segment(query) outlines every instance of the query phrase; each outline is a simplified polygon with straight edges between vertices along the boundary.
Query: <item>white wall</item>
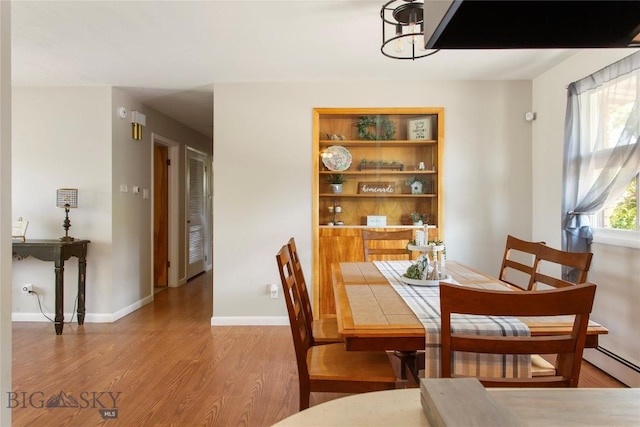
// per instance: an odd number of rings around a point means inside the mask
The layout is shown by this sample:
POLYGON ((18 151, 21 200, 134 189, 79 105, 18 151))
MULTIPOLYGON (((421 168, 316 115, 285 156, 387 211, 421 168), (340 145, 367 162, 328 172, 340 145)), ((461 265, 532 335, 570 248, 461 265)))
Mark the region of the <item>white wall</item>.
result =
MULTIPOLYGON (((64 210, 56 207, 56 188, 78 188, 78 208, 70 211, 71 227, 69 231, 70 236, 91 240, 89 247, 86 278, 88 289, 86 298, 87 322, 92 317, 111 313, 111 295, 113 291, 112 269, 111 200, 111 87, 77 88, 13 88, 13 140, 12 144, 13 206, 13 217, 28 220, 27 238, 56 239, 63 235, 64 210)), ((39 313, 37 301, 33 295, 23 295, 17 287, 29 282, 42 298, 43 307, 46 313, 54 313, 54 263, 27 258, 21 261, 13 260, 13 304, 14 320, 29 320, 44 319, 39 313)), ((73 258, 65 263, 65 314, 65 319, 69 320, 77 293, 77 259, 73 258)))
MULTIPOLYGON (((581 51, 533 81, 533 105, 538 117, 533 126, 533 240, 543 240, 555 247, 560 247, 561 231, 562 162, 564 125, 566 106, 566 88, 569 83, 580 79, 634 52, 629 49, 602 49, 581 51)), ((636 249, 594 243, 591 248, 594 255, 588 279, 598 284, 592 318, 609 329, 609 334, 600 338, 599 345, 640 366, 640 336, 637 332, 637 327, 640 323, 640 312, 637 308, 640 297, 640 251, 636 249)), ((640 374, 628 370, 596 350, 586 350, 585 358, 629 384, 640 387, 640 374)))
POLYGON ((385 107, 440 106, 445 108, 445 237, 449 257, 495 275, 498 271, 507 233, 529 239, 531 235, 531 123, 524 121, 524 113, 531 110, 531 81, 467 81, 409 82, 385 82, 234 84, 215 85, 214 90, 214 286, 213 323, 268 323, 270 317, 287 315, 283 300, 269 298, 265 284, 280 283, 274 256, 290 236, 296 238, 306 274, 311 278, 312 111, 313 107, 385 107))
MULTIPOLYGON (((61 187, 79 188, 78 209, 71 210, 71 236, 90 240, 87 262, 86 322, 111 322, 153 300, 151 240, 152 222, 151 198, 143 200, 142 193, 134 194, 131 187, 152 189, 152 147, 151 136, 153 132, 182 144, 195 146, 210 153, 212 149, 210 139, 135 101, 122 90, 109 87, 77 87, 73 88, 14 88, 13 107, 13 218, 22 217, 30 222, 26 238, 57 238, 63 235, 64 211, 55 207, 55 189, 61 187), (132 140, 130 120, 118 117, 119 106, 147 114, 147 126, 143 128, 143 141, 132 140), (120 192, 120 184, 126 184, 130 190, 126 193, 120 192)), ((45 313, 51 314, 54 310, 54 271, 52 263, 27 258, 13 263, 13 320, 46 320, 40 313, 35 296, 24 296, 18 289, 19 285, 31 282, 40 295, 45 313)), ((77 291, 77 259, 71 258, 65 265, 65 321, 70 320, 77 291)), ((185 270, 185 252, 183 244, 176 267, 185 270)), ((184 155, 174 164, 178 174, 184 175, 184 155)), ((177 200, 184 212, 184 192, 177 200)), ((184 224, 184 215, 177 219, 184 224)))
MULTIPOLYGON (((0 193, 5 197, 0 204, 0 284, 0 344, 0 394, 8 397, 8 392, 12 391, 11 364, 12 355, 11 310, 11 303, 12 288, 5 285, 11 282, 11 242, 10 238, 11 228, 11 205, 10 201, 11 189, 11 63, 11 34, 10 30, 11 2, 3 0, 0 4, 0 193)), ((5 426, 11 425, 11 410, 5 405, 0 405, 0 425, 5 426)))

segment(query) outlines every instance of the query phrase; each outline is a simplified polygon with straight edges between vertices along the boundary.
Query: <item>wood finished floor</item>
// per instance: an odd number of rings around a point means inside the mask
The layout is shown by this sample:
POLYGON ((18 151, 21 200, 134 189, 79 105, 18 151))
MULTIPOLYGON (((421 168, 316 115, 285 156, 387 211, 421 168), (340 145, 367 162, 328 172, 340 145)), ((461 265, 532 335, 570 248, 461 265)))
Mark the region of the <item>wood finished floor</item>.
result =
MULTIPOLYGON (((92 426, 107 425, 130 426, 268 426, 296 412, 298 407, 297 367, 289 327, 272 326, 258 327, 252 326, 210 327, 212 305, 211 272, 196 277, 183 287, 168 289, 155 295, 155 301, 112 324, 65 324, 63 335, 56 337, 52 323, 13 322, 13 396, 16 400, 11 401, 13 426, 92 426), (63 392, 76 399, 80 407, 46 407, 46 400, 63 392), (103 419, 99 409, 117 409, 117 419, 103 419), (117 393, 116 405, 110 404, 117 393)), ((580 387, 624 387, 620 383, 585 362, 580 381, 580 387)), ((313 393, 311 400, 312 405, 341 396, 327 393, 313 393)))

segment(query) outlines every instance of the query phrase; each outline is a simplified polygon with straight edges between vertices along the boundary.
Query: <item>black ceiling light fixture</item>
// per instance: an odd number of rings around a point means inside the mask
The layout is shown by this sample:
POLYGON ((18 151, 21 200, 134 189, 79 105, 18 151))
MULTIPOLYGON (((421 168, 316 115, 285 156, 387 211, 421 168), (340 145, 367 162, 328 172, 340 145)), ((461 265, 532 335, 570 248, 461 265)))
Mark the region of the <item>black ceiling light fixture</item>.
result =
POLYGON ((386 57, 397 59, 408 59, 413 60, 432 55, 438 51, 425 49, 423 3, 411 0, 391 0, 384 4, 380 12, 380 16, 382 21, 382 42, 381 51, 386 57))

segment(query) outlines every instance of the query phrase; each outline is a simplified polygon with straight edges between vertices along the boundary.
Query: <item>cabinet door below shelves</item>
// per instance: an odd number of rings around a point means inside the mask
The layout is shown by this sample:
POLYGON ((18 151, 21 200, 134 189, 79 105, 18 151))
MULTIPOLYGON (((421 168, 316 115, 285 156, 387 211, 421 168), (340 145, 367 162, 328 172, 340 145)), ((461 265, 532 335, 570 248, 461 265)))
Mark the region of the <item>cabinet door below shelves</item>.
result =
POLYGON ((361 229, 345 228, 338 227, 329 229, 320 229, 320 258, 319 256, 320 280, 319 311, 319 317, 325 317, 328 315, 335 315, 336 311, 332 284, 331 267, 332 263, 339 262, 356 262, 363 261, 363 250, 361 233, 361 229))
MULTIPOLYGON (((321 317, 325 317, 336 314, 335 299, 333 292, 333 285, 331 273, 331 264, 341 262, 360 262, 364 261, 364 252, 362 238, 362 228, 338 227, 324 227, 319 229, 319 283, 318 312, 317 316, 321 317)), ((429 228, 429 240, 438 240, 438 230, 435 228, 429 228)), ((367 227, 366 229, 382 231, 398 231, 406 229, 404 228, 371 228, 367 227)), ((377 247, 383 247, 385 242, 378 242, 377 247)), ((415 251, 412 255, 414 259, 420 254, 415 251)), ((416 226, 415 230, 421 229, 416 226)))

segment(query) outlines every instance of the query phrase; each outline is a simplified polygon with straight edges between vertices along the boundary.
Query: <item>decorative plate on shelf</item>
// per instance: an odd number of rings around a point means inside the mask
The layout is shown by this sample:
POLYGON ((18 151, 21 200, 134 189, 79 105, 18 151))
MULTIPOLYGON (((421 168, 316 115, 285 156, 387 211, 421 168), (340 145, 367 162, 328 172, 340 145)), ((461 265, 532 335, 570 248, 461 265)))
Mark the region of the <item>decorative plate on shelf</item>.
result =
POLYGON ((342 146, 334 145, 336 146, 329 146, 322 156, 322 162, 329 170, 334 171, 343 171, 349 168, 352 162, 352 156, 348 149, 342 146))
POLYGON ((439 286, 440 281, 447 281, 452 279, 451 275, 446 275, 438 280, 430 280, 412 279, 407 277, 403 275, 404 276, 400 276, 400 281, 406 284, 414 286, 439 286))

